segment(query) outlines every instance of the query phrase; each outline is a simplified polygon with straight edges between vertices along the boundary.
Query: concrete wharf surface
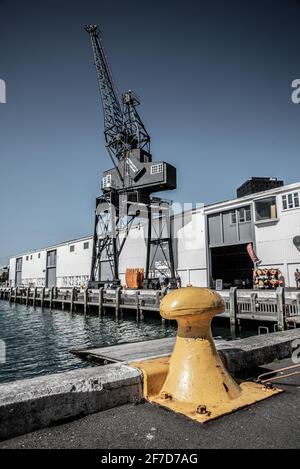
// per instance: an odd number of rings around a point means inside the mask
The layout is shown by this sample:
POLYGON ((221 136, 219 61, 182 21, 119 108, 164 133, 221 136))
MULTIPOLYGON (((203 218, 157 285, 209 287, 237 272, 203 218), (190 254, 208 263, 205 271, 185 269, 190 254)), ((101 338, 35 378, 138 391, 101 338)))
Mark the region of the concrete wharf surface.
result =
MULTIPOLYGON (((33 432, 26 435, 7 440, 0 443, 0 449, 17 448, 64 448, 135 449, 139 448, 152 449, 166 449, 239 448, 300 448, 300 375, 277 381, 277 386, 285 390, 285 392, 256 404, 202 425, 183 416, 168 411, 162 408, 148 403, 136 405, 129 404, 87 416, 72 422, 33 432)), ((293 364, 289 358, 265 366, 258 370, 258 374, 268 370, 276 369, 293 364)))

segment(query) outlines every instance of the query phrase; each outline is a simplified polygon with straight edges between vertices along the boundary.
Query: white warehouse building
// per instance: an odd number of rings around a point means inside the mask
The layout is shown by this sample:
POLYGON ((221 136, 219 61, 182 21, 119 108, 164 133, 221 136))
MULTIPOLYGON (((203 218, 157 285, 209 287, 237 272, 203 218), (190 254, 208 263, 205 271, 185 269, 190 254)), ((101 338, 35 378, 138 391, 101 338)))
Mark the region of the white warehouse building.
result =
MULTIPOLYGON (((295 287, 294 271, 300 268, 300 182, 246 195, 234 199, 201 207, 173 217, 174 248, 175 266, 184 286, 190 283, 196 286, 214 286, 214 280, 222 279, 225 288, 234 285, 251 286, 253 274, 253 261, 248 254, 247 247, 251 243, 262 267, 281 269, 286 287, 295 287)), ((40 249, 10 258, 9 280, 11 286, 21 285, 28 286, 53 286, 62 287, 86 285, 90 275, 93 238, 89 236, 40 249)), ((144 268, 146 254, 145 227, 138 225, 133 227, 121 255, 119 267, 121 282, 124 283, 126 268, 144 268)))

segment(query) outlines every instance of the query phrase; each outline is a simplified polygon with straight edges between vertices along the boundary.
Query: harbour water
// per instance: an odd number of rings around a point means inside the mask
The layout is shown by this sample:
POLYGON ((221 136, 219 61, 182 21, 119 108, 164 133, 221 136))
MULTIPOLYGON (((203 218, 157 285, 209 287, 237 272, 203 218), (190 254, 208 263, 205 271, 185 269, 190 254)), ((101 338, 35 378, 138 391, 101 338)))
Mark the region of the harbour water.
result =
MULTIPOLYGON (((73 349, 111 345, 129 342, 133 342, 172 336, 176 335, 176 323, 161 324, 160 318, 146 317, 144 321, 137 323, 133 314, 124 316, 123 320, 116 321, 113 315, 107 315, 101 318, 93 314, 71 313, 67 311, 57 310, 14 304, 0 300, 0 339, 5 342, 6 350, 6 363, 0 363, 0 383, 71 370, 88 366, 92 366, 92 364, 77 357, 70 352, 73 349)), ((229 338, 230 333, 228 327, 213 326, 213 333, 215 337, 229 338)), ((243 335, 252 335, 255 331, 243 331, 243 335)))

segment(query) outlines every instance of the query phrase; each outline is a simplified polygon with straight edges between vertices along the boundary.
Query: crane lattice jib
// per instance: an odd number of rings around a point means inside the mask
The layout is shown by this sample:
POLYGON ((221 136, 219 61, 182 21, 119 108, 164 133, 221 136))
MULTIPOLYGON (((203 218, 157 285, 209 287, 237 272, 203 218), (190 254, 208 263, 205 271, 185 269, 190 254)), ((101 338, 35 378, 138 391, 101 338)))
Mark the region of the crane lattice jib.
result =
POLYGON ((126 137, 127 149, 138 148, 146 150, 150 154, 150 137, 135 107, 140 104, 139 98, 131 91, 129 91, 123 95, 123 123, 126 130, 126 137))
POLYGON ((99 88, 103 107, 104 121, 104 132, 109 154, 114 156, 119 160, 125 159, 129 151, 136 148, 143 149, 150 153, 150 137, 136 109, 140 103, 138 98, 131 90, 123 94, 121 106, 112 78, 108 62, 105 55, 97 25, 89 25, 84 28, 89 33, 92 46, 99 88))
POLYGON ((107 144, 109 148, 117 158, 120 158, 120 153, 123 147, 122 141, 123 127, 123 113, 121 107, 112 78, 108 63, 106 59, 105 55, 98 32, 97 25, 89 25, 84 28, 89 33, 93 51, 98 83, 103 107, 104 121, 104 132, 107 144))

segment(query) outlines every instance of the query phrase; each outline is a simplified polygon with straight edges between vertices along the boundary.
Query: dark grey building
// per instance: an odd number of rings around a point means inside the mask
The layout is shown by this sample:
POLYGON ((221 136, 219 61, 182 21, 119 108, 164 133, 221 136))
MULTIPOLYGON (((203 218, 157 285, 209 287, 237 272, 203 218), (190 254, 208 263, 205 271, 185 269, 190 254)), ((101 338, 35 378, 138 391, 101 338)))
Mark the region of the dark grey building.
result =
POLYGON ((248 195, 280 187, 284 186, 284 181, 278 179, 273 177, 252 177, 242 184, 237 190, 237 197, 239 198, 248 195))

